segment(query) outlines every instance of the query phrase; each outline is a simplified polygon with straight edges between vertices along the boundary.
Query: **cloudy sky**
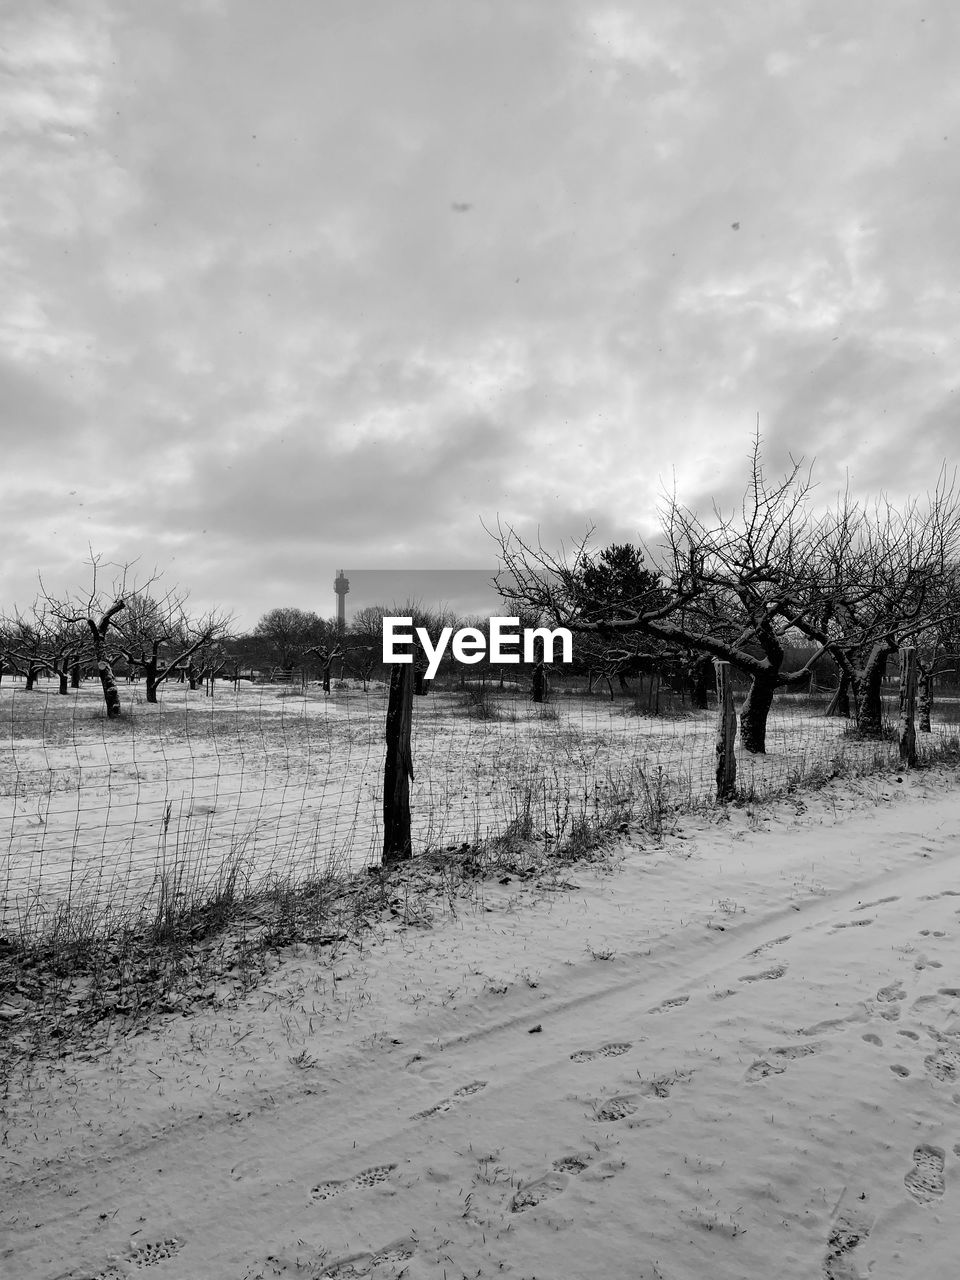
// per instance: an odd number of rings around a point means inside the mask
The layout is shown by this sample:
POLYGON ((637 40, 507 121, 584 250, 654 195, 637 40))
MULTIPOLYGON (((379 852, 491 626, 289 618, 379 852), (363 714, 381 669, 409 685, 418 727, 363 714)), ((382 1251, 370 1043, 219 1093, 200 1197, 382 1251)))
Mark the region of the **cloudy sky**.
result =
POLYGON ((960 11, 952 0, 636 1, 546 0, 35 0, 3 6, 0 30, 0 609, 30 602, 39 569, 53 590, 83 585, 88 545, 108 562, 134 560, 189 588, 196 607, 224 604, 248 627, 269 607, 291 604, 332 614, 335 569, 486 567, 496 555, 480 521, 514 523, 553 546, 596 523, 602 541, 650 536, 664 484, 694 507, 739 493, 757 414, 772 472, 803 453, 828 497, 848 475, 855 491, 924 492, 957 453, 960 303, 960 11))

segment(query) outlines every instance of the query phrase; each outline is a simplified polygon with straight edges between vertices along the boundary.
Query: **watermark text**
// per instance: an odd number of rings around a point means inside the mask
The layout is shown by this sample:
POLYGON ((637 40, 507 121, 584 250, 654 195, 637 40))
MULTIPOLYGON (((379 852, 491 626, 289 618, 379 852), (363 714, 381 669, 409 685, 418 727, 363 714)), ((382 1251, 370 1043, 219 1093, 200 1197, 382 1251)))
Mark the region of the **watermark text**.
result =
POLYGON ((464 627, 455 631, 449 626, 442 628, 435 645, 425 627, 413 627, 413 617, 384 617, 382 655, 384 664, 408 664, 414 661, 413 647, 415 640, 427 660, 426 678, 433 679, 449 646, 454 661, 470 665, 479 663, 487 656, 492 664, 518 664, 522 661, 528 664, 540 661, 570 663, 574 660, 572 634, 567 628, 528 627, 521 630, 519 617, 490 617, 489 622, 489 635, 477 627, 464 627), (554 656, 558 642, 560 647, 559 660, 554 656))

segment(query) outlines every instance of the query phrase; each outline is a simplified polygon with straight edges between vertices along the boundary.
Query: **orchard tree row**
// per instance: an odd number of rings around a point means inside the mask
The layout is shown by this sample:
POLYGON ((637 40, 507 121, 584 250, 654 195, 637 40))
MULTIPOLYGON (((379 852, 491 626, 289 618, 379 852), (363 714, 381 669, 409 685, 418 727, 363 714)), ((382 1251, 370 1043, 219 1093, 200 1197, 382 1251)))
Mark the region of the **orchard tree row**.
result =
POLYGON ((767 480, 758 436, 754 439, 743 497, 736 511, 703 518, 669 495, 662 506, 660 542, 646 553, 629 545, 593 552, 586 537, 566 557, 530 543, 511 527, 496 530, 503 567, 497 585, 505 600, 578 634, 608 667, 683 653, 701 669, 712 659, 727 661, 749 684, 740 719, 743 746, 752 753, 764 753, 767 718, 777 689, 802 688, 815 671, 833 670, 837 688, 828 712, 854 716, 859 732, 868 738, 882 734, 882 684, 890 658, 905 644, 917 647, 921 716, 928 714, 933 678, 954 664, 960 642, 960 506, 955 480, 942 470, 931 493, 898 506, 882 496, 867 504, 844 492, 826 510, 815 507, 811 473, 796 463, 778 481, 767 480), (801 663, 787 661, 800 650, 807 655, 801 663))
POLYGON ((189 610, 185 591, 162 588, 157 572, 141 582, 135 580, 133 566, 103 566, 100 557, 92 555, 85 589, 58 597, 47 590, 41 578, 40 591, 27 610, 16 608, 8 615, 0 616, 0 680, 7 670, 25 676, 27 692, 33 690, 40 675, 58 677, 60 694, 79 687, 84 678, 99 678, 108 717, 119 716, 121 708, 116 672, 145 679, 147 702, 156 703, 159 686, 169 678, 189 679, 193 688, 222 661, 222 646, 229 633, 230 616, 217 610, 197 615, 189 610), (108 585, 103 582, 108 568, 116 570, 108 585))

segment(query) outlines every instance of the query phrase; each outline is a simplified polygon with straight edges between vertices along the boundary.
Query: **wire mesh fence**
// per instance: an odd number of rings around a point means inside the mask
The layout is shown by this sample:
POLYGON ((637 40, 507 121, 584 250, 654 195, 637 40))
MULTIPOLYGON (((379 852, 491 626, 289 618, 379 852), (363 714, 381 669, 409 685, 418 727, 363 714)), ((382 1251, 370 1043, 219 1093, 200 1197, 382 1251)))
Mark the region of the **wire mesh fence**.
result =
MULTIPOLYGON (((10 928, 64 900, 121 914, 141 906, 175 875, 195 885, 214 881, 230 866, 252 881, 277 875, 295 881, 357 869, 379 861, 382 839, 381 807, 387 687, 381 682, 338 682, 327 696, 317 685, 217 684, 212 697, 177 684, 164 686, 158 704, 147 704, 142 685, 124 687, 122 717, 107 720, 98 686, 90 684, 61 697, 54 682, 39 682, 32 692, 8 677, 0 687, 0 925, 10 928)), ((414 700, 411 802, 415 849, 446 848, 498 836, 517 824, 547 842, 559 842, 574 818, 656 805, 662 813, 710 802, 715 792, 716 711, 696 711, 673 695, 645 690, 613 698, 557 683, 548 701, 534 704, 527 688, 497 682, 433 690, 414 700)), ((812 776, 866 771, 897 760, 896 740, 860 741, 847 721, 825 717, 826 697, 780 695, 769 716, 765 756, 737 751, 740 794, 761 798, 812 776)), ((957 702, 939 701, 931 734, 920 734, 921 753, 957 732, 957 702)))

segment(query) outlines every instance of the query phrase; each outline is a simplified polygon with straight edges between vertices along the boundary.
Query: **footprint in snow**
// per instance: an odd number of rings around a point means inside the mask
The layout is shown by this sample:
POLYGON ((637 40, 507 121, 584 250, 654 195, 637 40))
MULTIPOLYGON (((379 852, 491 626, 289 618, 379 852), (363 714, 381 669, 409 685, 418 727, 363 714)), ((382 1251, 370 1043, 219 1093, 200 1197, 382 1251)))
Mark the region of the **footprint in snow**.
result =
POLYGON ((623 1119, 637 1111, 637 1106, 627 1098, 617 1097, 608 1100, 596 1107, 594 1113, 594 1119, 599 1122, 613 1122, 623 1119))
POLYGON ((816 1054, 822 1050, 822 1043, 816 1042, 779 1047, 771 1049, 766 1057, 755 1061, 748 1069, 745 1075, 746 1082, 755 1082, 774 1074, 779 1074, 785 1071, 787 1062, 816 1054))
POLYGON ((892 1002, 902 1000, 905 996, 906 992, 901 982, 896 981, 878 990, 876 1000, 883 1002, 892 1002))
POLYGON ((686 1004, 689 999, 689 995, 681 995, 681 996, 670 998, 663 1001, 659 1004, 648 1010, 648 1013, 653 1014, 663 1013, 686 1004))
POLYGON ((521 1187, 513 1197, 510 1203, 511 1212, 518 1213, 536 1207, 545 1200, 563 1191, 569 1182, 569 1176, 566 1172, 555 1171, 521 1187))
POLYGON ((96 1275, 95 1280, 124 1280, 129 1276, 131 1266, 140 1269, 153 1266, 171 1258, 183 1248, 185 1242, 175 1237, 170 1237, 159 1241, 147 1243, 137 1246, 133 1245, 120 1264, 112 1265, 96 1275))
POLYGON ((342 1256, 328 1263, 315 1273, 316 1280, 348 1280, 353 1277, 368 1276, 381 1267, 389 1265, 400 1265, 409 1261, 417 1251, 418 1240, 411 1236, 390 1243, 374 1253, 360 1252, 342 1256))
MULTIPOLYGON (((559 1158, 553 1162, 552 1171, 529 1183, 522 1185, 510 1202, 511 1212, 519 1213, 535 1207, 562 1191, 569 1185, 571 1177, 581 1175, 591 1164, 591 1154, 577 1153, 559 1158)), ((593 1180, 604 1180, 614 1176, 624 1167, 623 1162, 604 1161, 592 1171, 593 1180)))
POLYGON ((316 1202, 326 1201, 354 1189, 368 1188, 385 1181, 396 1168, 396 1163, 367 1168, 349 1178, 342 1180, 333 1180, 322 1182, 311 1188, 311 1199, 316 1202))
POLYGON ((790 940, 791 935, 783 935, 773 939, 762 943, 756 947, 747 954, 747 958, 753 958, 767 950, 790 940))
POLYGON ((640 1094, 646 1096, 652 1096, 660 1098, 666 1098, 670 1096, 673 1087, 678 1084, 690 1083, 693 1073, 690 1069, 686 1071, 677 1071, 668 1076, 660 1076, 645 1082, 641 1077, 640 1094))
POLYGON ((904 1184, 912 1196, 921 1203, 927 1203, 943 1196, 945 1188, 943 1173, 945 1165, 944 1152, 939 1148, 926 1144, 919 1144, 913 1152, 914 1167, 905 1175, 904 1184))
POLYGON ((742 982, 750 983, 763 980, 776 980, 783 977, 787 970, 786 964, 779 964, 758 973, 742 976, 739 980, 742 982))
POLYGON ((595 1049, 580 1050, 570 1055, 571 1060, 578 1063, 592 1060, 600 1056, 614 1057, 627 1053, 632 1047, 631 1042, 612 1042, 595 1049))
POLYGON ((452 1095, 454 1099, 459 1099, 476 1094, 485 1089, 488 1081, 476 1080, 456 1089, 452 1095))
POLYGON ((869 1235, 869 1227, 844 1213, 837 1218, 830 1232, 827 1251, 823 1265, 825 1280, 855 1280, 861 1273, 847 1256, 869 1235))
POLYGON ((953 1082, 960 1078, 960 1051, 948 1046, 941 1046, 933 1053, 925 1057, 924 1064, 928 1072, 935 1080, 943 1082, 953 1082))
POLYGON ((487 1081, 477 1080, 461 1087, 454 1091, 450 1098, 441 1099, 438 1103, 415 1114, 410 1118, 415 1120, 428 1118, 450 1111, 455 1102, 480 1092, 487 1086, 487 1081))
POLYGON ((786 1070, 786 1065, 781 1062, 772 1062, 767 1059, 758 1059, 752 1063, 745 1073, 745 1082, 753 1083, 772 1075, 781 1073, 786 1070))

